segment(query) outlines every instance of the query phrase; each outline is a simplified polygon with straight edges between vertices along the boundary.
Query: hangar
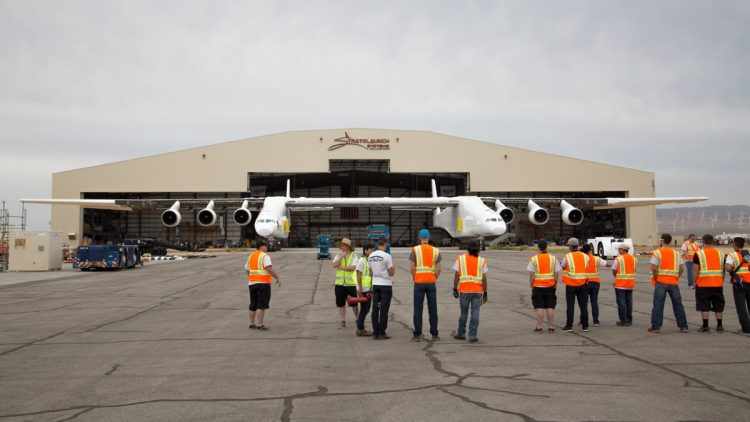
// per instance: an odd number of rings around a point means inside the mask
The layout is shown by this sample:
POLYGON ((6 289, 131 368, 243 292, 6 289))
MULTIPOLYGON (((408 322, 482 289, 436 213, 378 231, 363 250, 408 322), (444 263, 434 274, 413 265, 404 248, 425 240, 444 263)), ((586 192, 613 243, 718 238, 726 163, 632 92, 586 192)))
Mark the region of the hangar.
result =
MULTIPOLYGON (((575 204, 575 198, 655 196, 654 173, 427 131, 352 128, 284 132, 61 172, 52 174, 52 198, 111 199, 189 199, 238 198, 283 195, 287 178, 291 181, 293 196, 318 197, 344 196, 379 197, 421 197, 430 195, 430 180, 435 178, 441 195, 526 196, 538 198, 567 197, 575 204)), ((162 226, 160 218, 161 209, 138 209, 131 211, 83 209, 73 206, 53 205, 51 225, 53 230, 71 234, 75 243, 117 241, 128 238, 152 238, 171 243, 185 242, 197 245, 236 243, 255 238, 253 225, 240 226, 232 220, 232 208, 217 208, 218 223, 207 228, 196 223, 197 209, 183 211, 183 221, 176 229, 162 226)), ((336 239, 345 236, 359 242, 366 238, 366 227, 371 224, 387 224, 390 228, 393 245, 414 244, 417 230, 432 225, 431 213, 388 209, 342 208, 329 211, 294 213, 288 242, 290 246, 311 246, 319 234, 327 234, 336 239)), ((580 237, 608 235, 632 237, 637 244, 654 244, 656 240, 656 215, 654 207, 607 210, 586 210, 583 225, 569 226, 562 223, 559 208, 550 207, 550 221, 542 227, 531 224, 525 216, 525 207, 514 207, 517 217, 508 230, 520 241, 528 242, 538 238, 557 240, 573 235, 580 237)), ((437 242, 444 244, 451 241, 447 234, 437 231, 437 242)))

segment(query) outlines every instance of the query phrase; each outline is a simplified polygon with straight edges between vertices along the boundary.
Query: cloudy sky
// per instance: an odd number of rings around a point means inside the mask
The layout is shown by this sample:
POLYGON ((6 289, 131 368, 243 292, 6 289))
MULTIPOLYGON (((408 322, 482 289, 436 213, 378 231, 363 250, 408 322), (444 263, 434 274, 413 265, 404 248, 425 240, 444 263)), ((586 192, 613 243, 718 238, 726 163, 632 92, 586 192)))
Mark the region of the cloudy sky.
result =
MULTIPOLYGON (((53 1, 0 0, 0 199, 49 196, 51 172, 166 151, 293 129, 364 127, 422 129, 655 171, 658 195, 710 195, 713 204, 749 204, 750 157, 750 1, 639 1, 317 2, 53 1)), ((33 228, 45 228, 50 215, 42 206, 31 209, 33 228)))

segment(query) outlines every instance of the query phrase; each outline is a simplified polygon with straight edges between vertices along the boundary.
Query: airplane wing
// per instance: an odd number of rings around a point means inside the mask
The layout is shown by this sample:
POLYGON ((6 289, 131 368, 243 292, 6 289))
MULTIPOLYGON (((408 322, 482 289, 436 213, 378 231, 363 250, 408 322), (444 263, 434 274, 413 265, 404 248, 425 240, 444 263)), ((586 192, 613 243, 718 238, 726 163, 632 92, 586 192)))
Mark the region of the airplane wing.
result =
POLYGON ((395 198, 391 197, 375 198, 362 197, 350 198, 290 198, 287 202, 287 206, 294 210, 295 209, 315 207, 334 208, 341 207, 359 207, 382 208, 405 209, 418 211, 427 210, 432 210, 437 207, 454 207, 458 205, 459 201, 454 198, 436 197, 399 197, 395 198))
POLYGON ((505 204, 514 205, 526 205, 529 200, 541 205, 552 205, 557 206, 564 200, 582 209, 591 209, 598 210, 660 205, 690 203, 701 202, 710 199, 706 197, 649 197, 613 198, 543 198, 517 197, 481 197, 482 200, 489 203, 493 203, 498 200, 505 204))
POLYGON ((204 198, 200 199, 192 198, 170 198, 148 199, 54 199, 46 198, 44 199, 20 199, 20 203, 34 204, 65 205, 78 206, 82 208, 111 210, 122 211, 132 211, 138 209, 159 209, 168 208, 176 201, 186 205, 196 205, 203 208, 209 201, 213 201, 218 207, 239 206, 243 201, 247 200, 250 205, 249 210, 254 211, 259 210, 264 198, 204 198))

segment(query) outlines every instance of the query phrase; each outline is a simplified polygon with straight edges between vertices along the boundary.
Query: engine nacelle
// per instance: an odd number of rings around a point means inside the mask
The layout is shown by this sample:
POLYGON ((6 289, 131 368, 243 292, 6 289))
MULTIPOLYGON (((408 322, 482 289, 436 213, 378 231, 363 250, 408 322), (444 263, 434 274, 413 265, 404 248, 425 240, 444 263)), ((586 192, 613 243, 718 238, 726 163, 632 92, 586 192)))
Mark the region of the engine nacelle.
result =
POLYGON ((543 225, 547 223, 549 219, 550 215, 547 209, 541 207, 533 201, 529 199, 528 204, 529 211, 528 216, 530 222, 536 225, 543 225))
POLYGON ((179 225, 181 221, 181 214, 179 210, 180 206, 180 201, 175 201, 173 205, 168 209, 162 212, 161 217, 161 221, 164 226, 169 227, 175 227, 179 225))
POLYGON ((210 226, 215 224, 217 220, 217 216, 214 210, 214 202, 215 201, 211 200, 206 207, 200 210, 197 215, 197 221, 199 225, 204 226, 210 226))
POLYGON ((244 200, 240 208, 234 211, 233 216, 235 223, 241 226, 244 226, 250 223, 252 216, 251 212, 248 208, 248 201, 244 200))
POLYGON ((495 207, 497 212, 506 224, 510 224, 514 220, 515 216, 514 211, 510 208, 504 205, 500 200, 495 200, 495 207))
POLYGON ((583 212, 566 201, 562 199, 561 204, 561 213, 563 222, 567 225, 580 225, 583 221, 584 217, 583 212))

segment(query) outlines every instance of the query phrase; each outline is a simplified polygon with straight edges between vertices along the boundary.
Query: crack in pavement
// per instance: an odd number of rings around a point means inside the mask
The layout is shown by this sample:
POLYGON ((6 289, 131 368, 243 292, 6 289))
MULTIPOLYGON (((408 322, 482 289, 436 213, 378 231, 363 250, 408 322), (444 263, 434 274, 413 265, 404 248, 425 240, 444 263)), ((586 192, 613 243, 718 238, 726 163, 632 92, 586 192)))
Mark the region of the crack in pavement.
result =
POLYGON ((118 368, 119 369, 121 365, 118 363, 117 363, 113 365, 114 366, 103 375, 108 376, 115 372, 118 368))
POLYGON ((93 406, 85 409, 70 416, 60 419, 59 419, 54 422, 65 422, 73 420, 84 414, 94 410, 93 406))
POLYGON ((518 412, 502 409, 495 408, 490 406, 483 402, 471 399, 467 397, 454 392, 452 392, 443 387, 438 387, 437 389, 464 402, 493 412, 516 416, 527 422, 538 422, 540 421, 528 415, 518 412))
POLYGON ((32 341, 22 344, 17 347, 13 348, 0 352, 0 356, 4 356, 26 348, 32 346, 36 344, 56 337, 63 334, 68 330, 63 330, 58 332, 42 338, 36 339, 32 341))
POLYGON ((323 265, 322 261, 319 262, 318 274, 315 281, 309 302, 293 307, 285 311, 285 315, 289 318, 295 318, 291 314, 296 311, 306 306, 313 305, 315 304, 315 297, 317 293, 320 280, 322 275, 323 265))

